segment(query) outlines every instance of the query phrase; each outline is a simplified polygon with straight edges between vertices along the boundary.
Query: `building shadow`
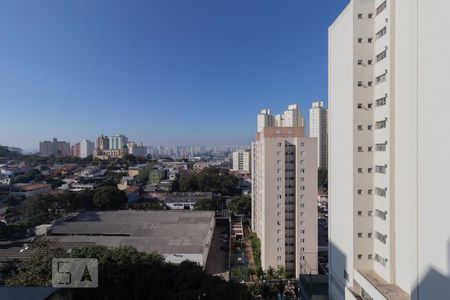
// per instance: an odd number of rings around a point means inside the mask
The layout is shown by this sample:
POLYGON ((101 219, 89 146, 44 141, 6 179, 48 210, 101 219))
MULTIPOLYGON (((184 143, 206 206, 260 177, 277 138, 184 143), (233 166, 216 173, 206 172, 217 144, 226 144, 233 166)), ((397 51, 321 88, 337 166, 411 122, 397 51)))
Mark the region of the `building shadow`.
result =
POLYGON ((432 268, 427 272, 413 290, 411 297, 411 300, 446 300, 450 299, 450 241, 448 247, 447 272, 449 273, 444 274, 432 268))

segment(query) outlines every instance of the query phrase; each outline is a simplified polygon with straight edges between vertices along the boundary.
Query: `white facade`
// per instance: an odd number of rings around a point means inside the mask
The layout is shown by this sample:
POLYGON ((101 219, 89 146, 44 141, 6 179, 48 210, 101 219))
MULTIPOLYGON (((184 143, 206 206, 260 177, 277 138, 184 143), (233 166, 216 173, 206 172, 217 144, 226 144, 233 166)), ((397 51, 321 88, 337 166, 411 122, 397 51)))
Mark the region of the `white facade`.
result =
POLYGON ((252 228, 261 241, 261 260, 263 269, 284 267, 288 273, 297 277, 301 274, 317 273, 317 160, 317 142, 315 138, 304 138, 304 127, 266 127, 257 133, 256 141, 252 146, 253 165, 252 184, 252 228))
POLYGON ((257 132, 261 132, 265 127, 271 127, 275 125, 275 120, 272 114, 270 109, 263 109, 257 118, 257 132))
POLYGON ((251 173, 251 152, 249 151, 236 151, 232 153, 232 158, 233 166, 232 171, 234 171, 244 173, 251 173))
MULTIPOLYGON (((122 135, 115 135, 113 136, 109 136, 109 150, 116 150, 121 149, 128 143, 128 139, 126 136, 122 135)), ((104 150, 106 150, 105 148, 104 150)))
POLYGON ((313 102, 311 107, 309 111, 309 137, 313 137, 317 138, 318 142, 318 167, 323 168, 328 168, 328 114, 327 110, 324 106, 324 103, 320 101, 321 102, 313 102))
POLYGON ((304 119, 301 113, 297 104, 291 104, 293 105, 289 105, 287 110, 282 114, 278 115, 275 116, 275 126, 278 127, 295 127, 299 126, 304 127, 304 119))
POLYGON ((448 127, 447 117, 449 106, 447 99, 450 94, 447 71, 450 66, 450 41, 449 37, 450 21, 446 15, 450 8, 450 1, 400 0, 353 0, 329 29, 329 179, 330 299, 356 299, 355 294, 367 299, 448 299, 450 294, 450 219, 448 215, 450 204, 444 201, 450 161, 446 152, 448 127))
POLYGON ((80 156, 81 158, 85 158, 94 154, 94 151, 95 143, 91 141, 85 139, 80 142, 80 156))

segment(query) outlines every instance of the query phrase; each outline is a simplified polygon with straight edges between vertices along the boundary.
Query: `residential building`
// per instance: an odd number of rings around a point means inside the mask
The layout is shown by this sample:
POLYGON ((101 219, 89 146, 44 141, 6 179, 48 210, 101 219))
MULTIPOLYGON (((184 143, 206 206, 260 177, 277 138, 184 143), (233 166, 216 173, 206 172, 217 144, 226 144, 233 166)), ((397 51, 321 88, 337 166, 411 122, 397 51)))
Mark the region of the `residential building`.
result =
POLYGON ((328 113, 322 101, 313 102, 311 107, 309 111, 309 137, 313 137, 317 138, 318 144, 318 167, 327 169, 328 165, 328 113))
POLYGON ((94 142, 85 139, 80 142, 80 156, 81 158, 85 158, 94 154, 94 149, 95 145, 94 142))
POLYGON ((261 132, 266 127, 271 127, 275 125, 275 119, 273 115, 272 114, 270 109, 263 109, 257 118, 257 132, 261 132))
POLYGON ((69 156, 71 153, 70 143, 68 142, 63 141, 59 141, 55 138, 54 137, 52 141, 46 141, 40 142, 39 153, 43 156, 62 155, 69 156))
MULTIPOLYGON (((283 127, 269 126, 263 127, 259 125, 255 141, 252 146, 253 166, 252 187, 252 228, 261 241, 261 261, 263 269, 284 267, 289 274, 297 277, 302 274, 317 274, 318 235, 317 230, 317 196, 318 192, 317 177, 317 138, 304 138, 304 126, 298 126, 283 127)), ((272 119, 267 114, 266 119, 272 119)))
POLYGON ((193 168, 194 172, 199 172, 205 169, 210 167, 210 163, 208 162, 196 162, 195 164, 194 162, 193 168))
POLYGON ((297 104, 291 104, 293 105, 289 105, 287 110, 282 114, 276 115, 275 118, 275 124, 273 124, 277 127, 297 127, 299 126, 304 127, 304 119, 301 113, 297 104))
POLYGON ((234 171, 242 173, 251 173, 251 151, 236 151, 232 153, 232 158, 233 166, 232 171, 234 171))
POLYGON ((416 0, 352 0, 329 29, 329 244, 330 299, 409 299, 413 300, 432 299, 448 299, 450 292, 449 260, 450 250, 450 219, 448 215, 450 204, 444 199, 448 192, 448 171, 450 167, 448 156, 448 117, 450 88, 447 71, 450 67, 450 41, 448 37, 450 1, 440 0, 434 1, 416 0))
POLYGON ((81 153, 80 143, 77 143, 71 146, 71 156, 80 157, 81 153))
POLYGON ((109 149, 112 150, 116 150, 123 149, 126 144, 128 143, 128 139, 126 136, 122 135, 115 135, 113 136, 109 136, 109 149))
POLYGON ((146 156, 147 152, 147 147, 142 145, 142 142, 139 146, 137 143, 133 142, 129 142, 127 143, 128 153, 133 155, 136 156, 146 156))
POLYGON ((50 192, 51 188, 50 184, 31 183, 33 184, 18 184, 12 185, 10 191, 10 195, 14 197, 19 197, 28 198, 33 196, 33 195, 50 192))

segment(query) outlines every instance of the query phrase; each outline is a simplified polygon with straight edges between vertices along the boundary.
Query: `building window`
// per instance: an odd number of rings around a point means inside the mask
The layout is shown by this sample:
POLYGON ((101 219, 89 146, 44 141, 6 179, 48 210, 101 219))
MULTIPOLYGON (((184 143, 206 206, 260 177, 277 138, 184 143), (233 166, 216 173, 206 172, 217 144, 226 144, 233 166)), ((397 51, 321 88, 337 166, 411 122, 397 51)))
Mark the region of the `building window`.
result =
POLYGON ((358 152, 363 152, 363 147, 359 146, 358 148, 358 152))
POLYGON ((384 36, 386 34, 387 30, 387 28, 385 27, 383 28, 379 31, 376 33, 376 38, 377 40, 384 36))
POLYGON ((368 238, 372 238, 373 234, 372 233, 368 233, 368 238))
POLYGON ((369 254, 368 257, 369 260, 372 260, 372 256, 373 258, 372 254, 369 254))
POLYGON ((368 125, 367 128, 370 132, 371 131, 373 127, 372 125, 368 125))
POLYGON ((372 81, 368 81, 368 86, 372 86, 372 81))
POLYGON ((383 220, 386 220, 387 211, 384 211, 384 212, 380 210, 376 209, 375 211, 375 215, 379 218, 383 220))
POLYGON ((375 170, 376 168, 376 173, 378 173, 385 174, 386 172, 387 166, 376 165, 375 168, 376 166, 375 170))
POLYGON ((376 83, 379 84, 386 81, 387 76, 387 72, 384 73, 376 77, 376 83))
POLYGON ((368 211, 368 216, 373 216, 373 211, 368 211))
POLYGON ((373 14, 371 13, 369 13, 368 16, 369 19, 373 18, 373 14))
POLYGON ((375 190, 376 195, 383 197, 386 197, 386 189, 381 189, 383 188, 376 187, 375 190))
POLYGON ((368 173, 372 173, 373 169, 374 168, 368 168, 368 173))
MULTIPOLYGON (((368 192, 369 195, 372 195, 373 190, 371 189, 369 189, 368 192)), ((368 172, 371 173, 371 172, 372 171, 368 172)))
POLYGON ((380 98, 376 100, 376 105, 377 107, 381 106, 386 105, 386 96, 381 98, 380 98))
POLYGON ((363 18, 363 14, 361 13, 358 14, 358 19, 362 19, 363 18))
POLYGON ((376 61, 378 62, 384 59, 385 57, 386 59, 387 54, 387 50, 385 50, 383 51, 377 55, 376 56, 376 61))
POLYGON ((372 152, 372 147, 370 145, 368 148, 368 152, 372 152))
POLYGON ((358 65, 362 65, 363 61, 364 60, 359 59, 358 61, 358 65))
POLYGON ((359 216, 363 216, 363 215, 362 211, 358 211, 357 214, 359 216))
POLYGON ((362 87, 363 84, 362 81, 358 81, 357 85, 360 87, 362 87))
POLYGON ((386 266, 387 261, 388 260, 384 258, 377 254, 375 254, 375 261, 376 261, 381 264, 381 265, 386 266))
POLYGON ((357 195, 362 195, 363 194, 362 189, 358 189, 357 193, 359 194, 357 195))
POLYGON ((363 38, 358 38, 358 43, 362 43, 363 42, 363 38))
POLYGON ((363 236, 363 235, 360 231, 358 234, 358 238, 362 238, 363 236))
POLYGON ((362 125, 358 125, 357 128, 360 132, 361 131, 363 130, 363 126, 362 125))
POLYGON ((368 38, 368 43, 372 43, 373 42, 373 38, 368 38))
POLYGON ((375 231, 375 236, 378 240, 384 244, 386 244, 387 236, 388 235, 384 235, 382 234, 377 231, 375 231))
POLYGON ((373 106, 373 104, 371 103, 370 104, 369 102, 368 107, 370 110, 373 106))
POLYGON ((376 127, 377 129, 381 129, 386 128, 386 126, 387 120, 383 120, 381 121, 377 121, 376 123, 376 127))
POLYGON ((370 59, 369 61, 368 59, 368 64, 371 65, 372 65, 373 61, 370 59))
POLYGON ((362 259, 362 255, 360 254, 358 254, 358 260, 361 260, 362 259))
POLYGON ((363 168, 358 168, 358 173, 363 173, 363 168))
POLYGON ((362 109, 363 105, 362 107, 362 103, 358 103, 357 107, 358 109, 362 109))
POLYGON ((379 5, 376 9, 376 15, 379 15, 387 6, 387 1, 385 1, 379 5))

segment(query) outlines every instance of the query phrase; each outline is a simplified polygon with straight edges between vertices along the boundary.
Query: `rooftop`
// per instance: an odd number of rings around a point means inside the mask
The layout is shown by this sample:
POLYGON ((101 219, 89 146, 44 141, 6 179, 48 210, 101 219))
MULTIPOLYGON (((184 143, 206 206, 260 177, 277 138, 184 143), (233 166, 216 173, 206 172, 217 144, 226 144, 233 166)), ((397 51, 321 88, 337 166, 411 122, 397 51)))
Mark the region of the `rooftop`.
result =
POLYGON ((390 284, 387 282, 373 271, 371 270, 358 270, 358 272, 378 290, 386 299, 391 300, 408 300, 410 299, 409 295, 398 286, 394 284, 390 284))
POLYGON ((162 254, 177 254, 202 253, 205 245, 209 243, 208 234, 213 229, 212 224, 214 217, 214 212, 204 211, 103 211, 101 212, 85 212, 54 226, 49 235, 56 239, 58 243, 74 243, 79 246, 92 245, 101 245, 113 247, 126 246, 133 246, 139 251, 150 253, 155 252, 162 254))

